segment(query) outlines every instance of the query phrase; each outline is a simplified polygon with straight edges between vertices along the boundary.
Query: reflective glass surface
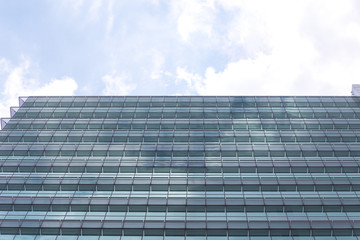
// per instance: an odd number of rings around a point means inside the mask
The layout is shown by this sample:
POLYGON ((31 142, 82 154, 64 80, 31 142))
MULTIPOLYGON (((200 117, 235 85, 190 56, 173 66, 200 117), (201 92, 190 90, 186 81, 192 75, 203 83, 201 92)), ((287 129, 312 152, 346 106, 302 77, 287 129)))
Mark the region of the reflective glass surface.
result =
POLYGON ((358 195, 360 190, 360 100, 356 97, 243 97, 239 96, 207 97, 194 96, 180 97, 162 96, 94 97, 29 97, 20 99, 21 106, 12 110, 12 118, 3 120, 3 128, 0 132, 0 239, 206 239, 357 239, 360 234, 360 200, 358 195))

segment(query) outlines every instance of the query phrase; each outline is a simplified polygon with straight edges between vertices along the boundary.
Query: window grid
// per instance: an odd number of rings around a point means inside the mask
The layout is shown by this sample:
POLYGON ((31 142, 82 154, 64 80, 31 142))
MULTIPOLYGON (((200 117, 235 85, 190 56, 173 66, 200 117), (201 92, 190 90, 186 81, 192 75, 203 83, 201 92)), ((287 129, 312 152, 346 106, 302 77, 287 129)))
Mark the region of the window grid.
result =
POLYGON ((0 133, 0 235, 56 236, 104 236, 108 237, 133 236, 142 239, 165 239, 171 236, 191 238, 198 236, 209 239, 225 239, 261 237, 291 237, 300 236, 315 238, 319 236, 330 238, 357 237, 360 232, 358 225, 360 208, 358 194, 360 187, 359 171, 360 143, 360 101, 355 97, 257 97, 143 96, 113 97, 35 97, 21 98, 22 107, 12 109, 12 117, 0 133))

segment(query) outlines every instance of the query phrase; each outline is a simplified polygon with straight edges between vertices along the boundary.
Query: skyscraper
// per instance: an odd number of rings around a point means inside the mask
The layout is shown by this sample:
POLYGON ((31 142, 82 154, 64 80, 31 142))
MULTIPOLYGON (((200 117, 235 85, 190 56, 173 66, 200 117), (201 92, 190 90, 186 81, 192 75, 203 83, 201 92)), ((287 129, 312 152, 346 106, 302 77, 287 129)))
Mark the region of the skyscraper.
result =
POLYGON ((115 97, 36 97, 20 98, 20 108, 12 108, 12 118, 3 120, 3 128, 0 133, 0 239, 250 239, 317 239, 322 236, 326 239, 356 239, 360 234, 360 180, 359 169, 360 147, 360 102, 358 97, 165 97, 159 96, 115 97))

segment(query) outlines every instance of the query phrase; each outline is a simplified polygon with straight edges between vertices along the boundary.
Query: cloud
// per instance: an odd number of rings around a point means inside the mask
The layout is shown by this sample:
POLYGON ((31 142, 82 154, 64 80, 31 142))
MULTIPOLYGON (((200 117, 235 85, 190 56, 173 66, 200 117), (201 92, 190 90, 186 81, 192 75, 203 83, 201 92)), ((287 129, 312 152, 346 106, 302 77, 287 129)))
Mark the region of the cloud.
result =
POLYGON ((10 67, 9 64, 9 63, 6 59, 2 58, 1 60, 0 58, 0 74, 2 74, 8 72, 10 67))
POLYGON ((71 7, 71 8, 74 12, 78 12, 79 10, 82 6, 84 2, 84 0, 79 0, 75 1, 71 0, 61 0, 60 2, 63 6, 67 6, 71 7))
POLYGON ((107 14, 108 18, 107 16, 106 28, 106 32, 108 36, 112 30, 114 23, 114 19, 115 17, 113 11, 114 1, 112 0, 110 0, 108 5, 107 8, 108 13, 107 14))
POLYGON ((160 79, 165 74, 163 70, 164 66, 164 64, 165 60, 163 55, 159 52, 158 51, 154 51, 151 55, 152 59, 152 65, 150 74, 150 78, 153 79, 160 79))
POLYGON ((177 29, 183 41, 189 41, 192 33, 200 32, 210 37, 212 33, 212 29, 214 10, 214 0, 202 0, 198 1, 188 0, 183 0, 181 1, 173 1, 172 3, 173 15, 178 16, 177 25, 177 29))
MULTIPOLYGON (((214 37, 224 34, 223 42, 224 52, 239 56, 236 60, 232 58, 221 71, 216 71, 213 66, 208 66, 202 74, 189 72, 186 66, 179 66, 177 70, 177 79, 183 81, 198 94, 205 95, 321 95, 350 95, 351 83, 359 83, 360 75, 360 15, 355 0, 333 1, 303 1, 287 0, 263 1, 259 0, 249 1, 238 1, 216 0, 216 6, 229 14, 230 20, 225 33, 211 31, 214 37), (239 46, 244 54, 230 53, 239 46)), ((204 31, 209 28, 215 29, 208 25, 203 27, 204 31)), ((196 19, 202 16, 193 16, 189 19, 196 19)))
POLYGON ((65 77, 58 79, 51 79, 49 82, 41 83, 37 77, 31 77, 33 69, 31 67, 32 65, 30 60, 23 57, 21 63, 17 66, 12 66, 11 62, 6 59, 0 59, 0 76, 5 79, 1 93, 0 114, 1 117, 9 117, 9 106, 18 106, 18 96, 51 96, 74 95, 75 92, 78 86, 75 80, 69 77, 65 77))
POLYGON ((50 82, 38 88, 30 91, 35 93, 35 95, 42 96, 69 96, 74 95, 75 90, 79 87, 78 86, 75 80, 69 77, 64 77, 60 79, 51 79, 50 82))
MULTIPOLYGON (((100 21, 103 25, 107 35, 110 33, 113 27, 115 15, 114 17, 114 0, 94 0, 87 2, 87 0, 85 5, 83 0, 79 0, 75 1, 69 0, 61 0, 62 7, 66 8, 67 12, 76 15, 80 15, 85 18, 88 24, 95 24, 100 21), (103 23, 103 18, 105 20, 103 23)), ((79 19, 76 20, 79 21, 79 19)))
POLYGON ((110 75, 106 75, 102 77, 102 81, 105 83, 105 87, 102 93, 105 95, 127 95, 129 94, 136 89, 136 85, 128 82, 129 77, 124 74, 119 76, 110 75))
POLYGON ((187 71, 187 69, 179 67, 178 67, 176 71, 176 81, 177 85, 180 81, 185 81, 190 89, 196 90, 197 91, 201 89, 202 87, 202 82, 203 80, 201 76, 200 75, 191 73, 187 71))
POLYGON ((88 12, 89 10, 89 16, 91 21, 97 21, 99 19, 100 11, 101 13, 102 4, 103 4, 102 0, 93 0, 90 6, 88 12))

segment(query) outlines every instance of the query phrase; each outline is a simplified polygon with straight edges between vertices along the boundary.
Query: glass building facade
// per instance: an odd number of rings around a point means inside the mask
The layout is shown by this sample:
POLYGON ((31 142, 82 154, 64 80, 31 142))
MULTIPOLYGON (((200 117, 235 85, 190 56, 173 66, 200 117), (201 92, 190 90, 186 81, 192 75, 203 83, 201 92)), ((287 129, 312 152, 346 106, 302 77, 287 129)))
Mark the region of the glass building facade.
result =
POLYGON ((360 99, 355 97, 212 97, 129 96, 125 97, 36 97, 20 98, 20 108, 12 108, 12 119, 3 119, 3 128, 0 133, 0 239, 98 239, 137 239, 186 239, 190 240, 221 239, 359 239, 360 227, 360 99))

